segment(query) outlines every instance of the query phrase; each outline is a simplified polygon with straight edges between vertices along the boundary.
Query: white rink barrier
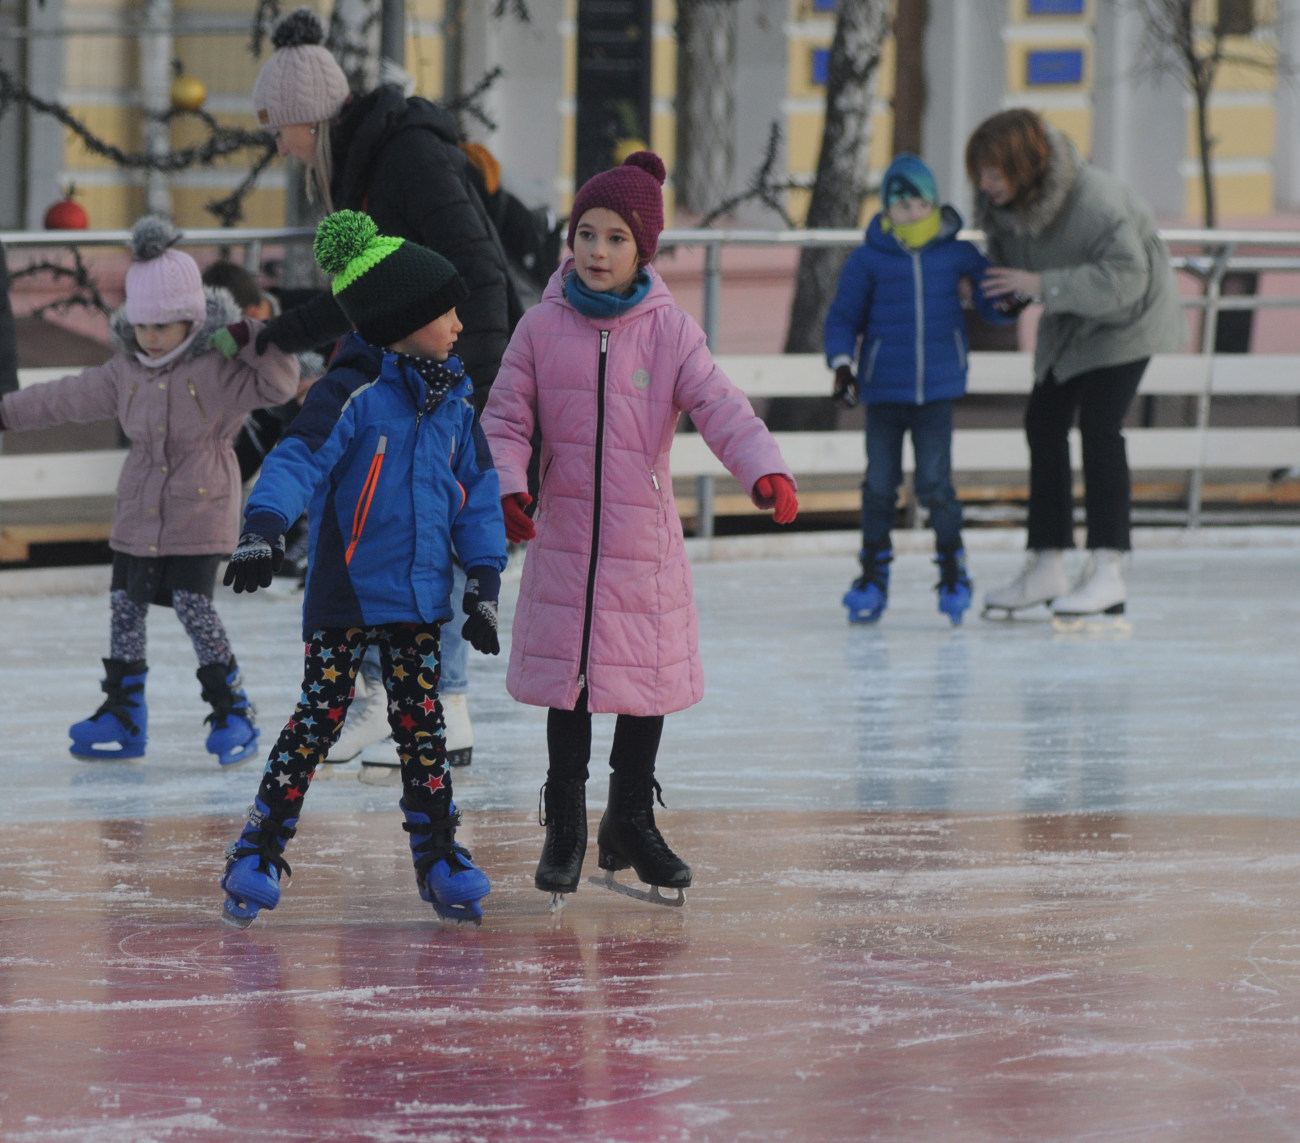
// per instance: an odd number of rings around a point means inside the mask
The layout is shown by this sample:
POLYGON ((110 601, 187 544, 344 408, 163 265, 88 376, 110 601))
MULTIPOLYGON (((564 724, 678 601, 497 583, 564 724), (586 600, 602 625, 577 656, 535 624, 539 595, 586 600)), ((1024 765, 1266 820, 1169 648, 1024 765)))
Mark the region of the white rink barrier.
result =
MULTIPOLYGON (((1126 429, 1129 457, 1133 472, 1184 472, 1197 487, 1206 474, 1224 471, 1263 473, 1300 463, 1300 427, 1209 427, 1207 416, 1197 418, 1202 427, 1126 429)), ((1215 396, 1300 396, 1300 355, 1183 355, 1156 356, 1143 379, 1140 395, 1183 396, 1206 403, 1215 396)), ((0 456, 0 503, 112 496, 125 454, 124 449, 0 456)), ((717 364, 752 398, 829 396, 832 378, 820 355, 722 355, 717 364)), ((865 464, 862 432, 851 431, 777 433, 778 444, 796 476, 860 476, 865 464)), ((1029 454, 1020 428, 961 428, 953 436, 954 473, 1027 472, 1029 454)), ((726 472, 696 433, 680 433, 673 444, 672 465, 675 478, 696 478, 700 535, 712 534, 713 480, 726 472)), ((1030 354, 983 352, 970 355, 970 394, 1023 395, 1029 391, 1032 373, 1030 354)), ((66 369, 22 369, 19 382, 24 386, 65 374, 66 369)), ((1071 453, 1076 470, 1080 465, 1078 432, 1071 432, 1071 453)), ((910 441, 905 448, 904 470, 913 471, 910 441)))

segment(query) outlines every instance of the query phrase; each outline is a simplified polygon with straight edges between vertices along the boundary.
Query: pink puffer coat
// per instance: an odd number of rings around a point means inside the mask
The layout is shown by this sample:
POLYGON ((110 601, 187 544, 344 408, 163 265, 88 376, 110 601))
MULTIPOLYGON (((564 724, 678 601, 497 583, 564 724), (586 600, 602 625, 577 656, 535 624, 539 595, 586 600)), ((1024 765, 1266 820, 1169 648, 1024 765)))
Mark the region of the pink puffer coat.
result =
POLYGON ((536 539, 529 544, 514 623, 507 687, 514 699, 536 705, 572 710, 585 684, 591 712, 662 716, 700 701, 703 684, 690 568, 672 490, 669 455, 680 412, 687 412, 711 449, 750 493, 763 474, 791 475, 772 437, 743 394, 715 366, 699 326, 676 305, 655 271, 647 299, 617 318, 595 319, 580 315, 563 296, 562 277, 573 267, 570 259, 552 278, 540 303, 525 314, 511 340, 482 418, 504 495, 525 490, 533 425, 540 426, 542 445, 536 539))
MULTIPOLYGON (((299 362, 271 346, 259 356, 251 343, 230 360, 206 346, 214 331, 239 316, 225 291, 207 290, 208 318, 191 345, 178 359, 156 369, 142 364, 134 354, 134 337, 120 310, 114 317, 111 328, 120 351, 103 365, 6 395, 0 407, 6 427, 19 430, 116 417, 132 444, 118 482, 110 546, 113 550, 140 557, 229 554, 238 541, 241 504, 239 467, 231 443, 251 409, 287 402, 298 390, 299 362)), ((260 323, 250 322, 254 340, 260 323)))

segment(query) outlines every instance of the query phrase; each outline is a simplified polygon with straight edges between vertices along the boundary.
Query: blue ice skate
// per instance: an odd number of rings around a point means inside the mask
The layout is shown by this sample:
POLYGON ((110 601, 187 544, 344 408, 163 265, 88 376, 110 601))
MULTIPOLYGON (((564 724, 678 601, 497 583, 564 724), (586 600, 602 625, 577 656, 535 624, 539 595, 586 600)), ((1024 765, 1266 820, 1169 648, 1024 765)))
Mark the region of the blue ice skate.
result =
POLYGON ((970 608, 973 591, 973 586, 966 569, 963 548, 938 549, 935 561, 939 568, 940 578, 936 586, 938 597, 938 609, 948 616, 953 626, 958 626, 962 623, 963 615, 970 608))
POLYGON ((217 757, 223 767, 245 761, 258 752, 259 731, 254 720, 254 711, 243 688, 236 661, 232 658, 228 664, 210 664, 199 668, 197 675, 202 688, 202 696, 214 709, 204 722, 213 726, 206 740, 206 749, 217 757))
POLYGON ((473 864, 470 852, 453 841, 460 817, 453 804, 449 805, 449 816, 435 822, 426 814, 410 809, 403 798, 400 806, 406 819, 402 828, 408 833, 420 896, 432 905, 438 915, 449 919, 480 924, 482 916, 481 900, 491 892, 489 878, 473 864))
POLYGON ((221 919, 239 928, 248 928, 261 909, 274 909, 281 898, 280 878, 291 876, 291 868, 282 856, 286 842, 296 834, 297 817, 278 824, 271 819, 268 807, 259 799, 255 799, 248 820, 239 838, 228 847, 226 852, 227 864, 220 885, 226 893, 221 919))
POLYGON ((848 609, 850 622, 863 624, 876 622, 887 607, 890 570, 889 565, 892 559, 892 549, 888 547, 866 546, 860 553, 862 572, 842 598, 843 605, 848 609))
POLYGON ((106 677, 100 682, 106 698, 97 711, 89 718, 70 725, 69 734, 72 739, 70 753, 76 757, 95 760, 116 760, 136 758, 144 756, 147 737, 147 710, 144 693, 147 668, 144 660, 128 662, 114 659, 103 659, 106 677))

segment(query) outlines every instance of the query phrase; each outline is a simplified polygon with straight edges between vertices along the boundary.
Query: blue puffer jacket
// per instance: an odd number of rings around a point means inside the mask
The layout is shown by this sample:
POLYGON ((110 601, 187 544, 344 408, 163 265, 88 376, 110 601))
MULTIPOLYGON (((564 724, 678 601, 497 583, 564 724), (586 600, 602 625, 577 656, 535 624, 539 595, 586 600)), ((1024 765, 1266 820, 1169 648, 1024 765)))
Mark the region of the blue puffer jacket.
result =
POLYGON ((997 312, 978 286, 990 263, 972 243, 955 238, 963 222, 955 209, 945 204, 942 208, 940 232, 920 250, 912 250, 882 226, 879 213, 868 224, 865 243, 850 254, 839 279, 836 295, 825 321, 824 348, 829 367, 856 359, 859 393, 863 402, 923 403, 960 397, 966 389, 968 344, 958 286, 959 277, 968 276, 974 284, 974 300, 983 317, 1002 325, 1010 320, 997 312))
MULTIPOLYGON (((309 567, 303 618, 305 640, 320 627, 445 621, 460 613, 459 601, 450 601, 453 549, 464 566, 505 569, 506 545, 497 473, 469 397, 473 387, 465 375, 431 411, 424 412, 427 388, 422 377, 352 333, 344 340, 329 372, 312 386, 302 410, 265 461, 245 510, 246 527, 263 532, 284 531, 310 502, 309 567)), ((460 364, 454 356, 446 364, 459 372, 460 364)))

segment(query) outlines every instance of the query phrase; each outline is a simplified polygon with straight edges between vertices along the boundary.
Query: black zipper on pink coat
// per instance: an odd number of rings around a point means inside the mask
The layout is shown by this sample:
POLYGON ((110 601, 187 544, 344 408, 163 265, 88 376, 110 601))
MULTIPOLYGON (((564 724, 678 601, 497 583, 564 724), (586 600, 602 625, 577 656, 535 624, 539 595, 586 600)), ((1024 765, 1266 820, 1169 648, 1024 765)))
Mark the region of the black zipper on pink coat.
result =
POLYGON ((594 606, 595 580, 598 559, 602 493, 603 444, 605 413, 606 372, 609 334, 609 330, 601 330, 597 380, 597 415, 595 439, 592 537, 586 590, 583 632, 578 681, 580 689, 587 687, 586 680, 594 606))

